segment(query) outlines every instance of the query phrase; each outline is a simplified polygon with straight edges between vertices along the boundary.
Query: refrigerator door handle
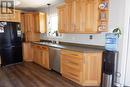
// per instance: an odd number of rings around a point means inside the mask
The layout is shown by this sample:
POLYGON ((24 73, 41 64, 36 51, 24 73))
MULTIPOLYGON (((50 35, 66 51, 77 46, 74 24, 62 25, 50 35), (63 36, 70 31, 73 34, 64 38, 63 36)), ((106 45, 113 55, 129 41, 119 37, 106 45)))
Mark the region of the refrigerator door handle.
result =
POLYGON ((13 37, 13 33, 12 29, 10 33, 11 35, 11 40, 13 40, 14 36, 13 37))

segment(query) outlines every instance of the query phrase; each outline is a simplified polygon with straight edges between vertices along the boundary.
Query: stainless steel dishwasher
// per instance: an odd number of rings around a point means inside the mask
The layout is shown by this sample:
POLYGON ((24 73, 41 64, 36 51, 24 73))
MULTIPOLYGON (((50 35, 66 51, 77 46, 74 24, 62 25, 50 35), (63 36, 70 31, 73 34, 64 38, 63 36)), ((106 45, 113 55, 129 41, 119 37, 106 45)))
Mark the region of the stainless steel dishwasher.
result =
POLYGON ((53 47, 49 47, 49 53, 50 63, 51 69, 55 71, 60 73, 60 51, 61 49, 53 47))

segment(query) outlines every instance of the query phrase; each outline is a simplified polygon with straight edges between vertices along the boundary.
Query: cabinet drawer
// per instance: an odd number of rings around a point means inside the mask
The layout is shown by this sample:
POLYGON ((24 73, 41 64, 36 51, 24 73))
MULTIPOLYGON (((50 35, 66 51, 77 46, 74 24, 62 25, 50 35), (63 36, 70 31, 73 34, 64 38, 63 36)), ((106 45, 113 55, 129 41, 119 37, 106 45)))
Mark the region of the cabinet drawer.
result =
POLYGON ((75 70, 75 69, 65 66, 62 67, 62 72, 61 72, 63 76, 69 79, 71 79, 71 80, 79 83, 82 77, 81 72, 75 70))
POLYGON ((61 53, 62 54, 69 56, 71 56, 77 58, 83 58, 83 53, 79 52, 66 50, 62 50, 61 53))
POLYGON ((66 66, 70 67, 79 71, 80 71, 83 63, 83 60, 81 60, 74 58, 73 59, 68 57, 68 56, 63 55, 63 57, 61 57, 62 59, 61 58, 62 62, 61 63, 66 66))

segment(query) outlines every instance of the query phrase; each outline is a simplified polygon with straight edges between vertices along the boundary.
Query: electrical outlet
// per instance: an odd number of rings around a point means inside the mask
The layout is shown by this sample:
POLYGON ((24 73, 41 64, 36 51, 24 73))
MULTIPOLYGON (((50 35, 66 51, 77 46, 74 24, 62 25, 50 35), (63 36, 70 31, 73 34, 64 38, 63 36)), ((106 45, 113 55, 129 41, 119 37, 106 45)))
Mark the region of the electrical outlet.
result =
POLYGON ((93 39, 93 35, 90 35, 89 38, 91 41, 93 39))

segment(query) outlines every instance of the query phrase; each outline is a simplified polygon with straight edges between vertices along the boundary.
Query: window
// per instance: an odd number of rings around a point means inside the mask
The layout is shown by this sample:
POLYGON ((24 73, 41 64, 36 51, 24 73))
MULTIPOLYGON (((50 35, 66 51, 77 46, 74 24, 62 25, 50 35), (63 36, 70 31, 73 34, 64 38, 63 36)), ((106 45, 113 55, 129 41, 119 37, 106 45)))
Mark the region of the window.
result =
POLYGON ((55 36, 54 32, 58 30, 58 17, 57 13, 55 14, 48 15, 47 19, 48 18, 47 22, 48 20, 47 24, 48 28, 47 26, 47 31, 49 36, 55 36))

